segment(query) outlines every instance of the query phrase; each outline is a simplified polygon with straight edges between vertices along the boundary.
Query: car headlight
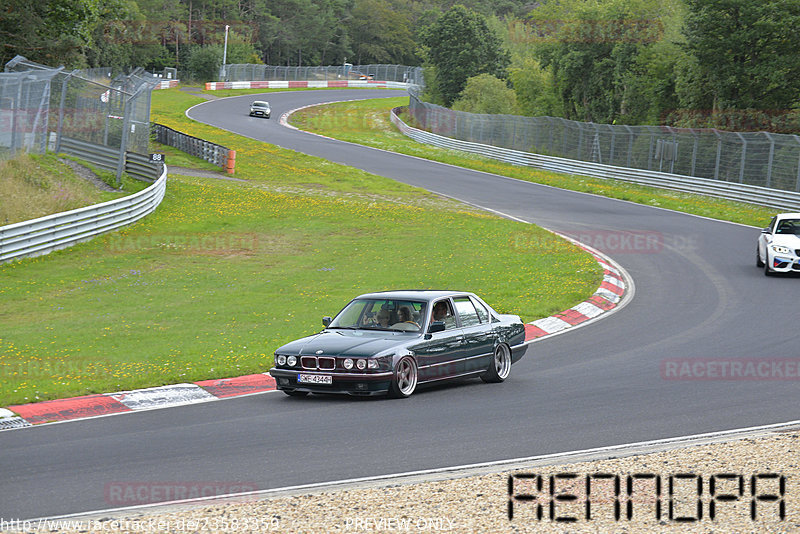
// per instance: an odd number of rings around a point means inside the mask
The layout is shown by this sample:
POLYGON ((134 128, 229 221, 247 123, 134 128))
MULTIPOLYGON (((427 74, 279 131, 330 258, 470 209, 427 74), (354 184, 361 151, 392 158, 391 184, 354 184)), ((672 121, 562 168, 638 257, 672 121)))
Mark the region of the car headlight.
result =
POLYGON ((297 362, 297 358, 296 357, 292 355, 287 357, 287 365, 289 365, 291 367, 295 366, 297 362))
POLYGON ((775 252, 783 254, 789 254, 792 252, 791 251, 788 247, 776 245, 772 245, 772 248, 775 252))
POLYGON ((278 355, 276 358, 277 363, 282 366, 286 364, 286 356, 284 355, 278 355))
POLYGON ((371 359, 367 360, 367 367, 370 369, 378 369, 379 367, 379 362, 375 359, 371 359))
POLYGON ((349 370, 352 369, 353 365, 353 360, 349 358, 346 358, 343 363, 344 368, 349 370))
POLYGON ((357 360, 356 365, 359 370, 364 370, 366 367, 366 360, 362 359, 358 359, 360 360, 357 360))

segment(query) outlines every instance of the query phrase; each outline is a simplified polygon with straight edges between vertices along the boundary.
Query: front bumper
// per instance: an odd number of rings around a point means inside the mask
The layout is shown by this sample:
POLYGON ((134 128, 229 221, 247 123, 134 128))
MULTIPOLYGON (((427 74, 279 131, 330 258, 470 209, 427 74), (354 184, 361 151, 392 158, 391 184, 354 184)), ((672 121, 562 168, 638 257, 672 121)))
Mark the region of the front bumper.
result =
POLYGON ((800 257, 794 254, 785 254, 776 252, 771 256, 769 264, 772 271, 777 272, 796 272, 800 273, 800 257))
POLYGON ((251 116, 262 116, 267 117, 271 114, 269 112, 265 112, 261 110, 251 110, 250 113, 251 116))
POLYGON ((324 372, 273 368, 268 372, 276 381, 277 390, 304 391, 320 393, 341 393, 360 396, 364 396, 384 394, 388 392, 393 376, 391 371, 367 373, 324 372), (332 384, 328 385, 324 384, 298 383, 299 374, 310 375, 326 375, 332 377, 332 384))

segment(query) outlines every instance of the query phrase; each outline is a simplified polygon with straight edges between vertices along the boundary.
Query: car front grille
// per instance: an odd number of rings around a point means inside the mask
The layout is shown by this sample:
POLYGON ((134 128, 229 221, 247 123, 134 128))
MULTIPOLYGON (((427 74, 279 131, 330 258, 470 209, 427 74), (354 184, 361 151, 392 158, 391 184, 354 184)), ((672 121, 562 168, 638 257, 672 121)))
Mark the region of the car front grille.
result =
POLYGON ((301 359, 301 364, 302 368, 312 370, 334 370, 336 360, 332 357, 327 357, 303 356, 301 359))
POLYGON ((795 252, 796 255, 799 256, 800 256, 800 249, 796 249, 795 252))

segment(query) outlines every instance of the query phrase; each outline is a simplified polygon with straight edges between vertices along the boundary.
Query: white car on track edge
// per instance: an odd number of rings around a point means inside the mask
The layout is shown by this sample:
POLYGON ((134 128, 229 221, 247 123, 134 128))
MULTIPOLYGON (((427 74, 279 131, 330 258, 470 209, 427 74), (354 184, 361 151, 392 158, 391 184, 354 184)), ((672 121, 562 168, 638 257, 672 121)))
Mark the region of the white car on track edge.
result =
POLYGON ((756 263, 758 267, 763 267, 765 275, 781 272, 793 272, 800 273, 800 213, 785 213, 774 216, 768 227, 762 230, 758 239, 756 263))

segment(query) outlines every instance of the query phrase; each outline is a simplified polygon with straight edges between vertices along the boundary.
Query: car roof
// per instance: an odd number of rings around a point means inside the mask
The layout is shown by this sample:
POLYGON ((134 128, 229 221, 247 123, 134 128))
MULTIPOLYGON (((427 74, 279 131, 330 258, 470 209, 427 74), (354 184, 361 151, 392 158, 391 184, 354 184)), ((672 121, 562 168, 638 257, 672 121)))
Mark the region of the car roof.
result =
POLYGON ((462 291, 442 290, 393 290, 363 294, 355 298, 360 299, 366 299, 370 298, 377 299, 418 300, 432 301, 443 297, 454 296, 471 295, 472 293, 462 291))
POLYGON ((800 218, 800 213, 781 213, 776 215, 777 219, 796 218, 800 218))
POLYGON ((251 105, 268 105, 270 104, 266 101, 253 101, 251 105))

